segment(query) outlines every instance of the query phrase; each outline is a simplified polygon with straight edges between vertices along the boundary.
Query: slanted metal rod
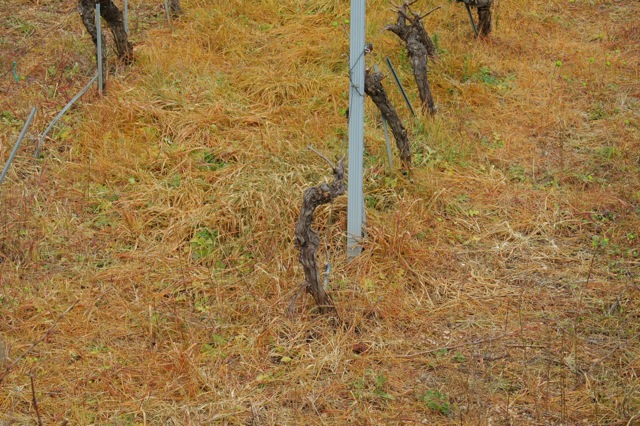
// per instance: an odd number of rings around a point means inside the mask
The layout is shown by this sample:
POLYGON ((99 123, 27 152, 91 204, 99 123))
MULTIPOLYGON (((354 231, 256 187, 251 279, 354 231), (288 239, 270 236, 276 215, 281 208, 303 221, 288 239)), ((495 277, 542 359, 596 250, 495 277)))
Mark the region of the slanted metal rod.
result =
POLYGON ((389 68, 400 91, 412 115, 415 117, 416 115, 414 110, 404 89, 396 72, 389 59, 390 58, 385 58, 386 63, 389 68))
POLYGON ((0 176, 0 184, 2 183, 16 154, 25 135, 34 117, 37 109, 33 107, 31 112, 24 125, 20 133, 17 141, 8 159, 0 176))
POLYGON ((478 37, 479 33, 473 17, 470 5, 469 4, 465 2, 465 4, 468 14, 472 27, 474 31, 475 36, 478 37))
POLYGON ((45 138, 49 132, 63 115, 91 86, 98 78, 98 72, 79 93, 70 100, 67 104, 58 114, 51 122, 44 132, 41 136, 38 143, 34 156, 36 159, 39 155, 41 146, 45 138))

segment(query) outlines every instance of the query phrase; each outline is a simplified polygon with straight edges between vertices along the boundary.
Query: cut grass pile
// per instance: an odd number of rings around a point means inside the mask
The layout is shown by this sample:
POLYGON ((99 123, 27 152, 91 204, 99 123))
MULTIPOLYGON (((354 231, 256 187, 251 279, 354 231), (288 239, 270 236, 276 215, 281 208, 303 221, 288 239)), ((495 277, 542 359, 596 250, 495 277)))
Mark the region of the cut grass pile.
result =
MULTIPOLYGON (((368 207, 365 252, 349 263, 345 258, 346 196, 316 211, 316 226, 323 238, 319 264, 331 260, 330 291, 345 326, 339 329, 315 312, 308 298, 293 319, 286 316, 287 305, 303 279, 292 237, 304 189, 331 177, 326 163, 305 147, 310 144, 333 158, 345 154, 347 126, 343 113, 348 105, 348 2, 334 0, 262 2, 183 0, 184 16, 168 25, 160 1, 130 1, 135 64, 128 68, 112 62, 106 97, 90 91, 45 140, 42 159, 30 158, 37 140, 27 138, 0 192, 0 424, 37 424, 29 375, 44 424, 213 424, 634 424, 640 420, 640 79, 640 2, 628 0, 498 0, 494 13, 496 28, 489 40, 474 40, 463 6, 454 2, 425 2, 414 5, 421 12, 443 5, 424 22, 439 48, 439 59, 431 64, 430 79, 439 111, 435 117, 411 118, 390 78, 383 82, 409 128, 415 165, 410 178, 388 168, 379 113, 366 102, 365 200, 368 207)), ((94 73, 93 49, 70 0, 14 0, 0 4, 0 158, 5 161, 32 105, 40 108, 30 134, 39 133, 94 73)), ((408 60, 397 38, 383 29, 395 18, 387 2, 376 0, 367 2, 368 41, 375 45, 366 66, 391 58, 417 110, 417 97, 408 60)))

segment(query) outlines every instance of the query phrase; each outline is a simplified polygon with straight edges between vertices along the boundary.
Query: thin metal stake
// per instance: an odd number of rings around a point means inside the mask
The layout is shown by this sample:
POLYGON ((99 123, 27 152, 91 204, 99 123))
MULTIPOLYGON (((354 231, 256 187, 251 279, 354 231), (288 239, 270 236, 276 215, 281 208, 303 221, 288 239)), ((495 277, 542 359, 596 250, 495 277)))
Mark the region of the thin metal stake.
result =
POLYGON ((386 143, 387 152, 389 164, 391 171, 393 168, 393 159, 392 150, 390 145, 388 127, 387 121, 383 116, 382 118, 383 130, 386 143))
POLYGON ((128 15, 128 0, 124 0, 123 20, 124 26, 125 31, 128 36, 129 34, 128 15))
MULTIPOLYGON (((384 134, 386 145, 390 169, 393 169, 393 165, 392 152, 390 144, 390 142, 388 130, 388 124, 386 118, 381 114, 382 121, 384 134)), ((374 63, 374 71, 377 72, 379 71, 378 65, 374 63)))
POLYGON ((102 38, 101 25, 100 6, 100 2, 96 2, 95 21, 96 25, 97 39, 97 55, 98 91, 102 96, 104 78, 102 70, 102 64, 103 60, 102 55, 102 38))
POLYGON ((475 36, 478 37, 479 34, 478 31, 477 27, 473 18, 471 9, 469 4, 465 2, 465 4, 468 14, 472 27, 474 31, 475 36))
POLYGON ((171 23, 169 7, 168 2, 168 0, 164 0, 164 4, 165 8, 167 22, 171 23))
POLYGON ((400 90, 403 97, 411 113, 414 117, 416 116, 415 112, 401 83, 399 78, 396 72, 389 59, 390 58, 385 58, 385 60, 392 74, 397 85, 400 90))
POLYGON ((52 121, 47 128, 40 138, 34 155, 36 159, 39 155, 40 149, 43 142, 46 136, 49 132, 68 109, 85 93, 98 78, 98 72, 81 91, 73 98, 67 104, 58 114, 52 121))
POLYGON ((31 112, 24 125, 20 133, 17 141, 8 159, 0 176, 0 185, 3 181, 13 160, 24 137, 35 115, 36 111, 36 107, 33 107, 31 112))
POLYGON ((13 73, 13 76, 16 82, 19 82, 19 77, 17 71, 17 61, 16 63, 14 60, 12 69, 13 73))

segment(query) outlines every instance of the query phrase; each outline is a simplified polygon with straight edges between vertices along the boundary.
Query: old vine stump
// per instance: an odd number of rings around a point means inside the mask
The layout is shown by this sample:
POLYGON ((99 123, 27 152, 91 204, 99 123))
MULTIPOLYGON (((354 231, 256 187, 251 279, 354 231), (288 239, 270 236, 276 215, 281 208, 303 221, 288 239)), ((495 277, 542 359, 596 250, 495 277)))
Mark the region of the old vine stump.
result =
POLYGON ((435 45, 428 35, 421 21, 428 13, 422 16, 411 11, 409 5, 413 3, 404 2, 401 6, 394 9, 398 15, 396 23, 385 28, 392 32, 405 42, 406 48, 410 58, 415 80, 418 88, 423 112, 435 113, 437 109, 431 92, 428 80, 428 56, 433 58, 437 56, 435 45))
POLYGON ((169 0, 169 6, 170 12, 171 14, 174 18, 179 16, 183 13, 181 5, 179 0, 169 0))
POLYGON ((371 72, 368 69, 365 75, 365 92, 374 102, 380 111, 383 117, 388 122, 394 136, 398 150, 399 150, 402 168, 408 171, 411 166, 411 151, 406 129, 403 125, 401 120, 395 108, 391 103, 381 82, 383 78, 383 74, 379 72, 371 72))
POLYGON ((478 23, 478 33, 479 37, 484 37, 488 36, 491 32, 492 28, 492 16, 491 7, 493 0, 477 0, 477 9, 479 22, 478 23))
MULTIPOLYGON (((336 312, 335 307, 331 298, 320 282, 317 266, 317 252, 321 237, 311 228, 315 210, 318 206, 331 202, 346 191, 344 157, 333 169, 334 179, 332 183, 326 183, 306 189, 303 194, 303 201, 300 216, 295 226, 295 244, 300 250, 299 260, 303 267, 306 280, 301 284, 301 289, 312 295, 321 313, 336 312)), ((300 290, 289 305, 290 314, 295 308, 295 303, 300 290)))
MULTIPOLYGON (((111 29, 116 46, 116 51, 118 56, 124 63, 129 64, 133 63, 133 47, 129 41, 124 26, 124 21, 122 12, 113 4, 112 0, 79 0, 79 4, 78 9, 85 27, 91 36, 94 44, 97 45, 97 29, 95 23, 95 13, 96 3, 100 2, 100 12, 101 16, 106 22, 111 29)), ((104 35, 100 34, 101 40, 103 62, 102 63, 102 72, 105 77, 102 89, 106 87, 107 65, 107 46, 105 40, 104 35)))

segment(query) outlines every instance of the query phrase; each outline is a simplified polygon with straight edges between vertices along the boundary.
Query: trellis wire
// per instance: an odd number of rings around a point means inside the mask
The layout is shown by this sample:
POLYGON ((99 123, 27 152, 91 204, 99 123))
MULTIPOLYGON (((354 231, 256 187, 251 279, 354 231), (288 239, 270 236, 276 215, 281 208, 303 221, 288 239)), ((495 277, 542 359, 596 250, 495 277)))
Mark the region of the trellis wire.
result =
POLYGON ((102 60, 103 62, 102 53, 102 36, 101 25, 100 6, 100 2, 96 2, 95 16, 95 20, 97 36, 97 57, 98 89, 100 94, 102 94, 103 85, 104 77, 102 71, 102 60))
POLYGON ((386 63, 389 68, 400 91, 412 115, 415 117, 415 112, 404 89, 396 72, 389 58, 385 58, 386 63))
POLYGON ((31 112, 24 125, 20 133, 17 141, 10 155, 0 176, 0 185, 3 181, 16 154, 25 135, 35 115, 36 111, 36 107, 33 107, 31 112))
POLYGON ((57 122, 72 105, 85 93, 98 78, 99 71, 80 92, 69 101, 65 107, 58 114, 52 121, 47 128, 40 138, 34 155, 37 158, 39 154, 41 146, 46 136, 49 132, 54 126, 57 122))

